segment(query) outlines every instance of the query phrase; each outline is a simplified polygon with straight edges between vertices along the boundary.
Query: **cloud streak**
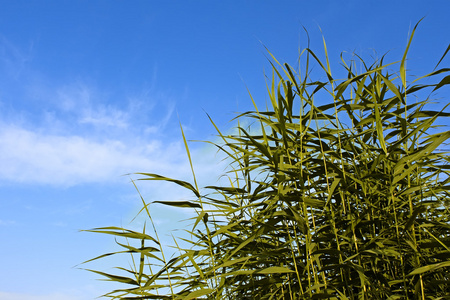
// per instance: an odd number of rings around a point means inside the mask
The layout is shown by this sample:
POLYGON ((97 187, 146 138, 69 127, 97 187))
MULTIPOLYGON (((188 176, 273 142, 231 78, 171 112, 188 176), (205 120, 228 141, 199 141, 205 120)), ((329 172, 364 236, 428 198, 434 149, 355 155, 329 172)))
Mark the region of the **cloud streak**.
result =
POLYGON ((36 295, 24 294, 12 293, 0 292, 0 300, 13 300, 11 299, 19 300, 82 300, 82 298, 69 295, 59 294, 61 293, 56 293, 44 295, 36 295))
MULTIPOLYGON (((19 184, 67 186, 89 183, 105 183, 124 182, 120 175, 136 172, 151 172, 183 179, 191 178, 191 173, 178 125, 173 118, 176 107, 175 96, 156 90, 154 86, 157 76, 155 68, 152 81, 139 91, 128 91, 128 95, 118 94, 112 89, 98 87, 78 79, 53 85, 44 75, 27 70, 29 76, 25 76, 17 84, 23 94, 17 95, 13 89, 8 88, 3 90, 3 106, 7 108, 0 112, 0 185, 19 184)), ((26 56, 4 38, 0 42, 0 75, 6 75, 9 66, 13 63, 18 66, 26 60, 26 56)), ((209 155, 205 155, 206 148, 195 148, 191 154, 199 174, 203 174, 208 179, 218 174, 218 170, 211 167, 214 150, 209 155)), ((185 126, 185 133, 189 129, 185 126)))
POLYGON ((11 126, 3 126, 0 130, 0 163, 2 167, 0 171, 0 179, 12 182, 65 185, 72 185, 82 183, 108 181, 130 172, 148 170, 163 171, 168 164, 176 163, 176 157, 180 150, 180 143, 173 143, 163 144, 159 141, 155 140, 145 143, 130 145, 125 144, 119 140, 108 139, 103 141, 72 135, 67 136, 46 134, 31 131, 23 128, 11 126))
POLYGON ((145 93, 131 96, 121 95, 112 95, 81 81, 75 80, 71 83, 53 87, 45 84, 26 86, 25 98, 12 95, 8 97, 7 109, 0 110, 0 184, 18 183, 23 184, 41 184, 63 186, 71 186, 84 183, 117 182, 122 175, 134 172, 164 172, 174 166, 180 166, 181 155, 184 151, 181 141, 175 139, 165 132, 165 128, 171 121, 175 107, 174 102, 161 93, 145 89, 145 93), (12 102, 13 97, 18 97, 20 101, 12 102))

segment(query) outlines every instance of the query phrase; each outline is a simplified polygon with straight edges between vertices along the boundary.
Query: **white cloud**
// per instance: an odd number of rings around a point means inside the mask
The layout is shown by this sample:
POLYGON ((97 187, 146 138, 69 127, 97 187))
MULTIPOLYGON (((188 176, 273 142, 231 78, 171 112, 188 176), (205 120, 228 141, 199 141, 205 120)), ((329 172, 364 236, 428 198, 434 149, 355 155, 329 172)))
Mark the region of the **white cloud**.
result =
MULTIPOLYGON (((129 124, 130 113, 134 113, 132 111, 122 110, 112 105, 105 104, 104 100, 108 98, 107 95, 103 95, 91 87, 83 83, 77 82, 60 88, 53 97, 56 102, 55 108, 60 109, 62 113, 75 115, 76 122, 80 124, 90 124, 99 127, 110 127, 127 128, 129 124)), ((130 104, 131 108, 135 106, 135 104, 130 104)))
POLYGON ((180 149, 179 143, 171 143, 163 144, 158 140, 142 143, 126 144, 122 141, 113 139, 99 140, 73 135, 64 136, 41 133, 14 126, 3 126, 0 130, 0 172, 0 179, 15 182, 64 185, 71 185, 79 183, 109 181, 127 173, 147 170, 164 171, 167 166, 176 162, 180 149))
POLYGON ((14 293, 0 292, 0 300, 83 300, 85 299, 80 297, 69 295, 67 295, 59 293, 54 293, 42 295, 36 295, 21 293, 14 293))
POLYGON ((56 288, 49 292, 46 291, 42 292, 44 289, 40 291, 31 290, 14 292, 10 291, 4 291, 0 290, 0 300, 77 300, 96 299, 100 296, 112 290, 106 285, 95 282, 85 281, 75 288, 72 287, 68 288, 56 288))
POLYGON ((43 85, 34 85, 29 94, 36 104, 25 110, 10 109, 9 114, 0 112, 0 182, 16 182, 30 184, 46 184, 67 186, 85 183, 118 181, 122 175, 134 172, 147 172, 164 173, 175 166, 179 166, 184 149, 181 141, 172 141, 164 135, 164 129, 170 121, 175 109, 173 101, 156 101, 149 90, 141 95, 124 98, 128 101, 118 101, 106 93, 80 81, 74 81, 73 83, 54 88, 43 85), (153 111, 156 102, 164 104, 157 111, 153 111))
MULTIPOLYGON (((136 172, 151 172, 183 179, 192 178, 177 121, 173 120, 176 105, 174 99, 180 97, 155 90, 154 80, 139 91, 127 91, 125 96, 121 90, 102 89, 86 82, 82 79, 75 79, 70 82, 54 85, 45 76, 34 73, 21 81, 23 95, 17 95, 14 89, 2 91, 7 95, 4 105, 9 108, 0 110, 0 184, 16 183, 31 184, 45 184, 67 186, 85 183, 124 181, 121 175, 136 172), (11 101, 17 98, 16 102, 11 101)), ((211 169, 211 165, 204 153, 192 151, 198 173, 217 174, 217 170, 211 169)), ((14 49, 0 37, 0 59, 6 60, 1 67, 12 58, 22 53, 12 55, 14 49)), ((5 72, 0 69, 0 75, 5 72)))
MULTIPOLYGON (((30 184, 45 184, 67 186, 85 183, 91 183, 123 181, 122 175, 137 172, 151 172, 183 179, 191 178, 191 172, 181 137, 178 141, 166 141, 158 139, 143 141, 142 137, 109 139, 71 135, 63 135, 47 134, 41 131, 33 131, 22 127, 10 125, 1 125, 0 130, 0 181, 25 183, 30 184)), ((215 158, 215 150, 212 146, 196 148, 191 153, 196 173, 200 178, 214 185, 216 179, 223 171, 223 164, 219 165, 220 158, 215 158)))
MULTIPOLYGON (((45 108, 22 113, 16 110, 11 111, 11 116, 5 118, 0 113, 0 182, 70 186, 78 184, 123 181, 122 175, 135 172, 151 172, 183 179, 190 178, 191 173, 181 135, 169 136, 178 131, 172 128, 179 128, 177 123, 171 121, 175 108, 175 103, 168 97, 167 101, 156 101, 164 96, 160 94, 153 97, 149 90, 137 96, 127 97, 127 103, 110 101, 109 96, 79 81, 73 84, 51 89, 35 88, 33 92, 45 108)), ((203 149, 198 152, 196 166, 204 174, 217 174, 217 170, 211 169, 211 162, 207 160, 203 149)))
POLYGON ((9 220, 4 220, 0 219, 0 226, 8 226, 15 225, 16 223, 15 221, 9 220))
POLYGON ((103 107, 97 111, 85 111, 83 116, 80 118, 79 122, 82 124, 89 124, 105 126, 112 126, 122 128, 128 127, 127 116, 120 111, 112 109, 108 107, 103 107))

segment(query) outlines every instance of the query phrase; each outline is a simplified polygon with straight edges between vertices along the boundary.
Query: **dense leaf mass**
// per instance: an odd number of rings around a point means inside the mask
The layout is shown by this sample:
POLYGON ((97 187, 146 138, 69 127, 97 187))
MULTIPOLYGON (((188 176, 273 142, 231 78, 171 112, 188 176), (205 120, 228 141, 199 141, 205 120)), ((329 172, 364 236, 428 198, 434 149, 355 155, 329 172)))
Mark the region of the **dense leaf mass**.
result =
MULTIPOLYGON (((107 295, 113 298, 130 299, 449 299, 450 283, 449 156, 445 149, 450 133, 437 127, 437 122, 450 116, 444 106, 438 111, 432 110, 428 96, 449 84, 448 68, 439 69, 412 82, 407 82, 405 66, 407 50, 399 63, 384 64, 384 57, 370 64, 355 55, 351 61, 341 60, 347 76, 344 80, 334 79, 328 63, 323 63, 308 47, 301 55, 305 71, 302 75, 287 64, 282 65, 272 56, 273 76, 267 87, 271 107, 266 111, 255 110, 238 115, 238 119, 251 120, 251 126, 238 126, 236 135, 224 135, 218 130, 223 143, 215 145, 229 158, 228 186, 208 186, 201 190, 194 184, 153 174, 141 174, 143 180, 166 180, 191 190, 196 198, 191 201, 158 203, 196 210, 197 216, 190 232, 189 248, 178 246, 179 255, 167 261, 155 231, 155 236, 117 228, 95 229, 91 231, 116 235, 139 241, 140 248, 119 244, 126 248, 124 252, 137 254, 141 259, 133 268, 123 269, 130 278, 97 272, 111 280, 128 284, 130 288, 118 289, 107 295), (324 72, 325 81, 313 79, 308 71, 314 63, 324 72), (419 84, 425 78, 437 78, 435 84, 419 84), (389 70, 399 64, 398 74, 389 70)), ((147 204, 142 200, 148 217, 152 220, 147 204)))

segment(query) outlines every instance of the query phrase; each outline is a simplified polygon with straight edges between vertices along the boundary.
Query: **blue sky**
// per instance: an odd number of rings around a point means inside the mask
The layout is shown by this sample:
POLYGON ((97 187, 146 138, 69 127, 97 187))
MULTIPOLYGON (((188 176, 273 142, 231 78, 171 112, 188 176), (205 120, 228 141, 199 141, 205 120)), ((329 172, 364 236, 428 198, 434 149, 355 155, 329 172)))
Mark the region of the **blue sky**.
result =
MULTIPOLYGON (((309 31, 312 49, 323 56, 321 29, 326 40, 332 65, 337 70, 341 51, 355 52, 365 57, 390 51, 387 57, 389 61, 400 59, 412 28, 422 18, 410 51, 408 67, 413 75, 422 75, 432 70, 450 42, 449 1, 109 1, 0 1, 0 240, 0 300, 41 299, 79 300, 93 299, 115 287, 111 284, 94 280, 97 276, 73 267, 97 255, 116 249, 111 238, 78 231, 103 226, 140 226, 129 223, 140 207, 140 201, 127 173, 152 172, 188 180, 190 172, 181 137, 180 121, 189 140, 214 139, 214 130, 205 113, 210 114, 220 128, 226 132, 233 124, 228 122, 238 112, 253 108, 246 87, 261 107, 266 104, 264 71, 271 71, 263 44, 281 61, 296 65, 299 49, 306 47, 307 38, 302 26, 309 31)), ((212 148, 200 143, 191 143, 194 164, 202 185, 213 184, 224 169, 212 148)), ((188 195, 169 185, 141 183, 139 187, 147 201, 181 199, 188 195)), ((180 225, 177 220, 187 216, 184 212, 154 207, 155 221, 162 232, 180 225)), ((90 266, 110 272, 116 261, 107 260, 90 266)), ((448 58, 441 65, 449 67, 448 58)))

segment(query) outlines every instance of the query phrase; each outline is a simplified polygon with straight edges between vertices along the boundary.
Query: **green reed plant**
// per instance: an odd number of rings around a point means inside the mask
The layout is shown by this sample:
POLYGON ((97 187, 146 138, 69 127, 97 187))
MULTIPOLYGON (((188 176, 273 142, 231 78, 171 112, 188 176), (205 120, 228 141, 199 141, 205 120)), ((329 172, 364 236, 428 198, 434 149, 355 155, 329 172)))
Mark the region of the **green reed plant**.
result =
MULTIPOLYGON (((413 35, 413 30, 401 61, 385 64, 385 56, 369 64, 355 54, 356 60, 346 61, 341 57, 346 79, 337 79, 332 74, 325 45, 326 62, 322 62, 314 52, 307 47, 300 56, 305 65, 304 72, 296 72, 287 64, 281 64, 272 56, 273 76, 267 87, 271 108, 242 113, 237 119, 253 120, 250 127, 236 126, 237 134, 225 135, 214 125, 222 142, 213 144, 229 159, 228 185, 198 188, 193 171, 194 184, 150 173, 138 173, 142 180, 168 181, 190 190, 194 197, 191 201, 155 201, 151 203, 187 208, 196 212, 192 227, 184 238, 175 239, 177 254, 167 259, 151 218, 151 206, 142 198, 142 212, 146 214, 152 227, 151 234, 145 226, 141 233, 120 227, 96 228, 88 231, 113 235, 117 238, 126 238, 126 242, 116 242, 124 250, 102 255, 92 260, 115 254, 132 253, 132 265, 128 268, 119 267, 121 276, 93 270, 111 281, 127 285, 106 295, 114 299, 450 299, 450 271, 449 156, 445 149, 450 133, 435 124, 449 115, 444 104, 439 110, 431 110, 429 96, 450 83, 449 68, 442 68, 409 82, 406 75, 406 58, 413 35), (308 71, 314 65, 323 71, 325 80, 313 79, 308 71), (437 83, 418 83, 427 78, 438 78, 437 83)), ((183 134, 188 156, 190 150, 183 134)), ((439 61, 438 66, 449 50, 450 46, 439 61)))

